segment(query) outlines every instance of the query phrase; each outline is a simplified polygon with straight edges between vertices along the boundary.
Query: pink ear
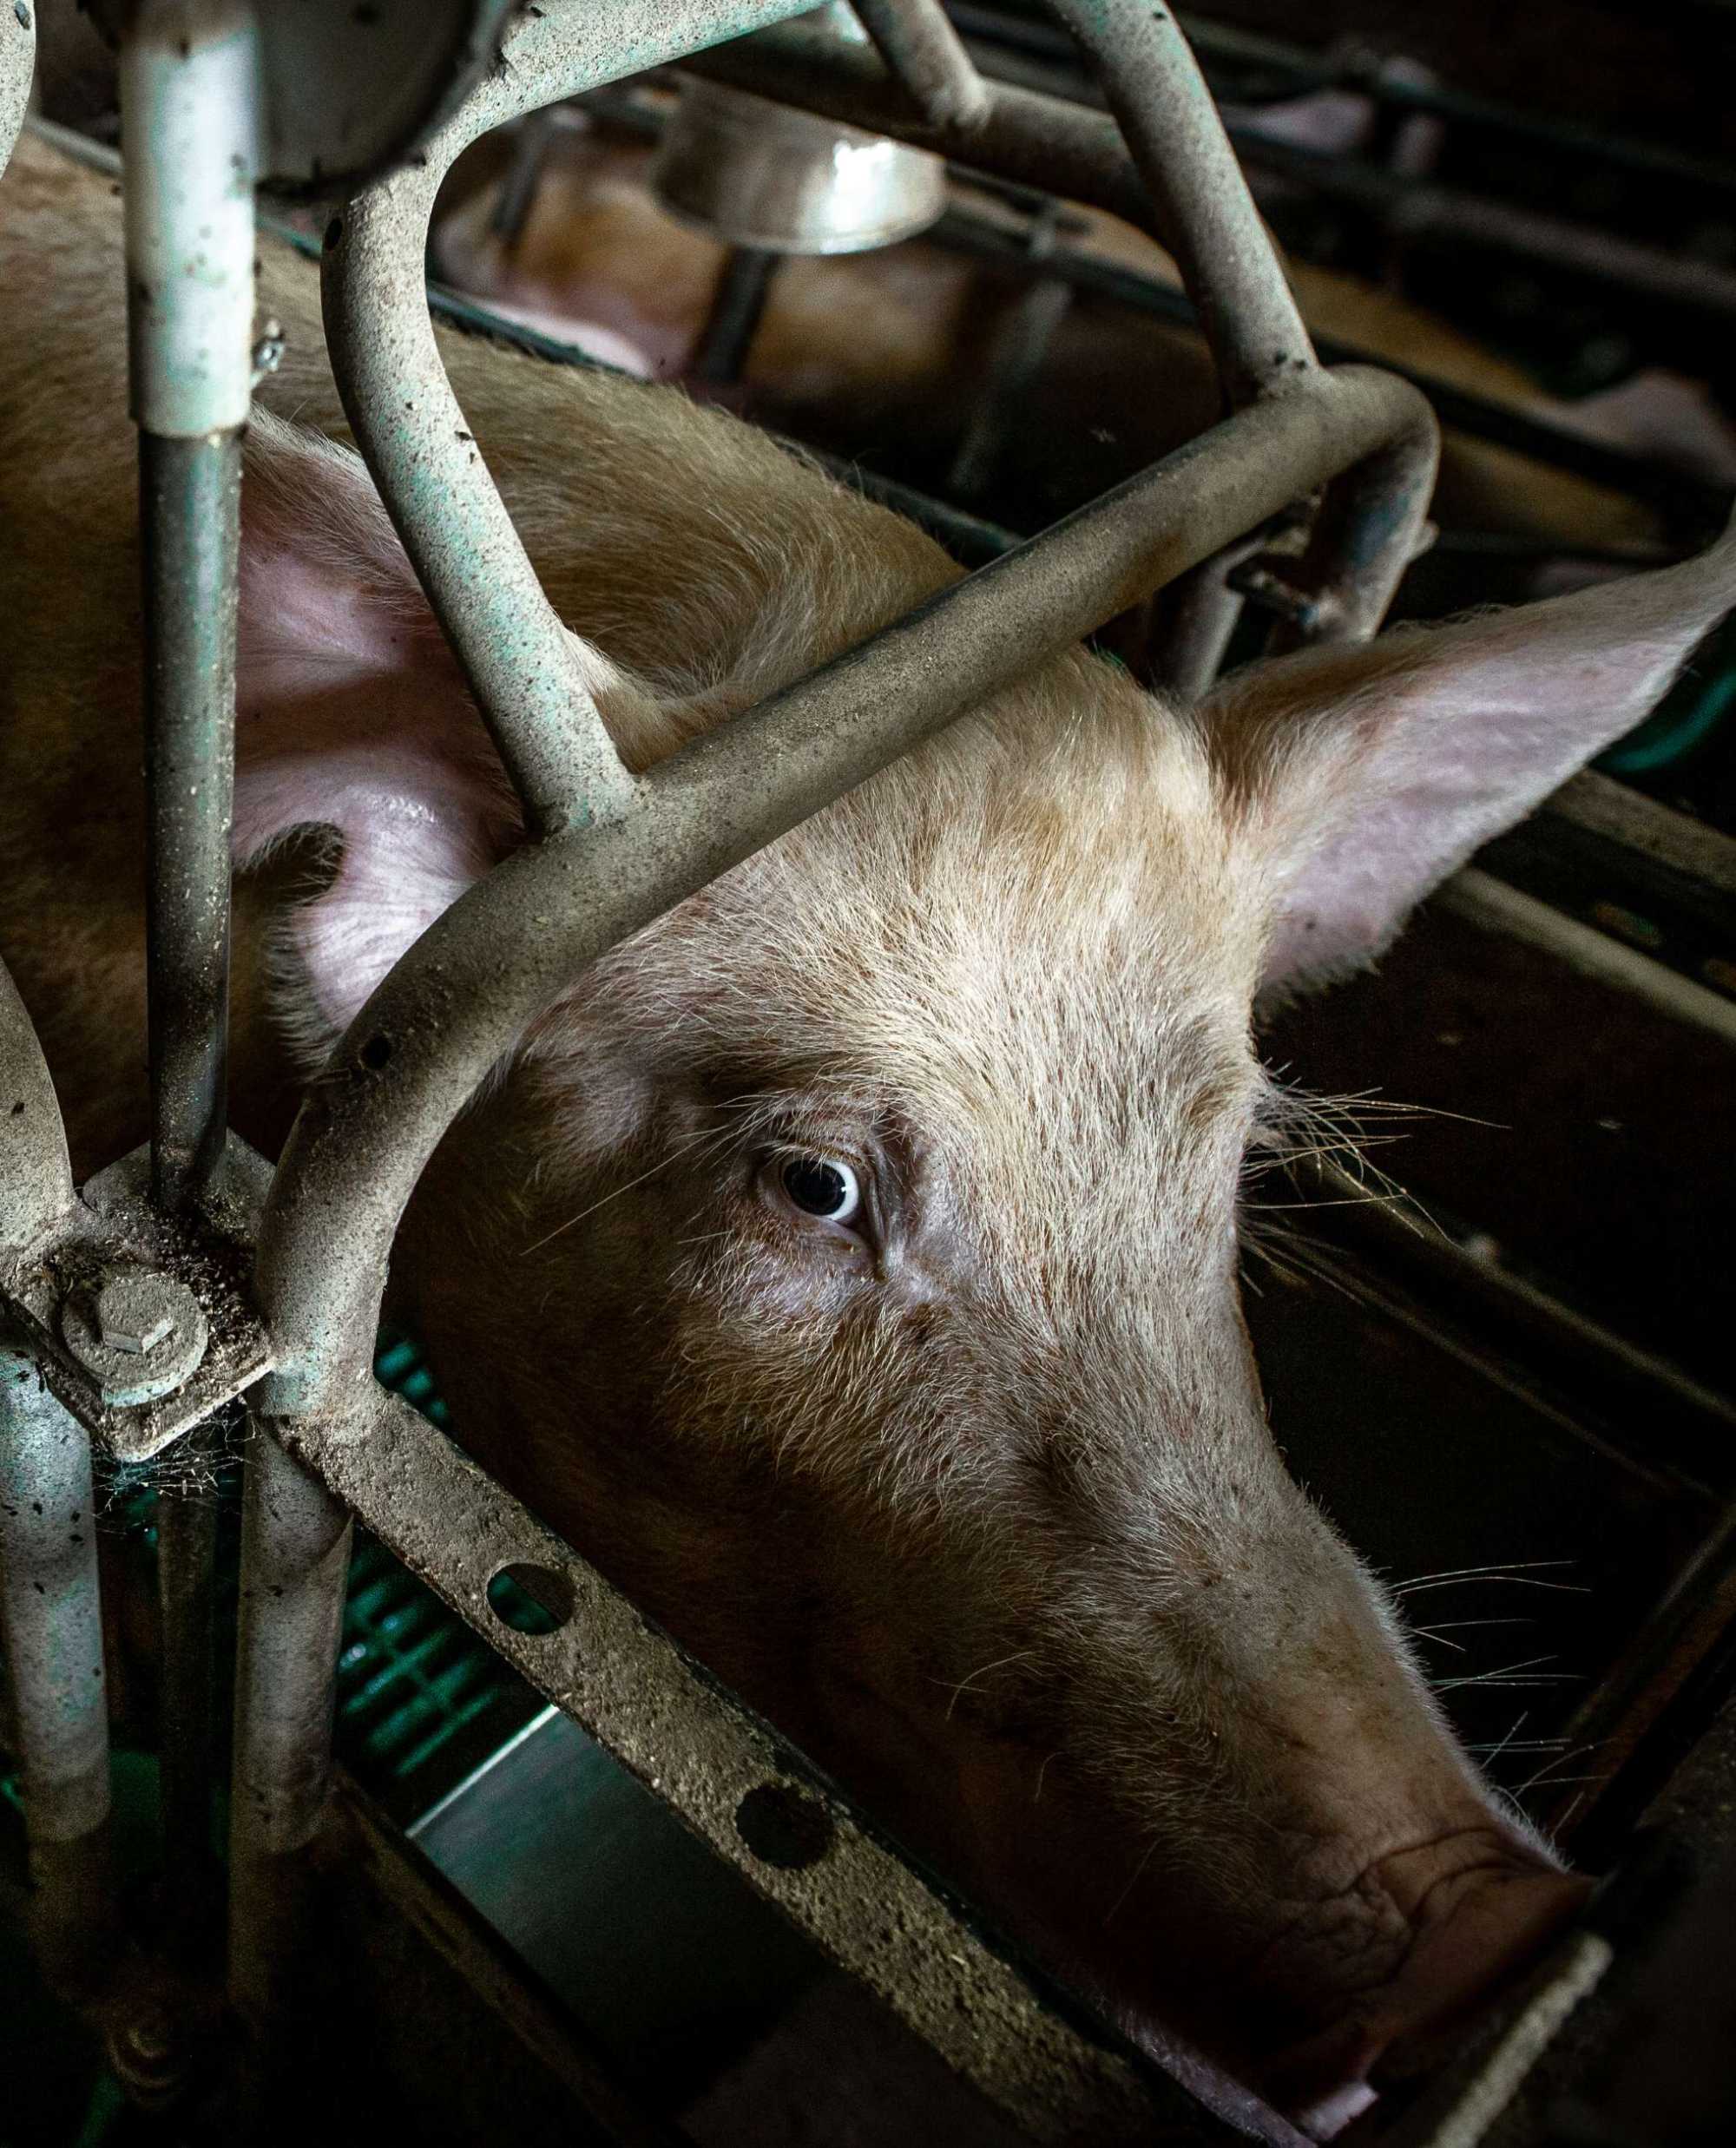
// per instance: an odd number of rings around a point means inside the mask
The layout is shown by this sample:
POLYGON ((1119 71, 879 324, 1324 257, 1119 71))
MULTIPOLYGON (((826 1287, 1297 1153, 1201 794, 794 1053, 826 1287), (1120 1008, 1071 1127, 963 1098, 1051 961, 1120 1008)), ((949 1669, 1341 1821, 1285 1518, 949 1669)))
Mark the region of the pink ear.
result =
POLYGON ((1391 942, 1411 907, 1489 838, 1522 818, 1583 763, 1645 718, 1703 635, 1736 601, 1736 535, 1730 533, 1693 561, 1503 613, 1484 614, 1440 628, 1397 630, 1365 646, 1307 652, 1235 673, 1199 706, 1240 825, 1272 884, 1277 913, 1264 993, 1276 999, 1364 965, 1391 942))
POLYGON ((289 913, 283 1015, 309 1053, 323 1053, 402 951, 518 838, 518 812, 467 691, 359 458, 331 442, 260 415, 251 426, 244 488, 237 686, 237 773, 233 850, 238 866, 254 862, 293 828, 320 823, 337 831, 343 850, 336 880, 320 897, 289 913))

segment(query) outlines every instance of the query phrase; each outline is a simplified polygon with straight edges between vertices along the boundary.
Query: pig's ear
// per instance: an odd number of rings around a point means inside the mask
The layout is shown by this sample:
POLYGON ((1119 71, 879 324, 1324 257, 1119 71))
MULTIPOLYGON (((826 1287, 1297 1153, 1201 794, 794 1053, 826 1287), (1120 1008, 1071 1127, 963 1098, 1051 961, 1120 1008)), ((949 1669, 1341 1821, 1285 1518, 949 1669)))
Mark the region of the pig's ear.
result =
POLYGON ((1365 646, 1316 651, 1251 667, 1226 681, 1195 710, 1223 776, 1239 834, 1269 878, 1276 916, 1261 996, 1266 1005, 1366 964, 1391 942, 1410 910, 1479 845, 1519 819, 1586 761, 1644 719, 1703 635, 1736 601, 1736 535, 1730 533, 1693 561, 1506 612, 1487 614, 1438 628, 1397 630, 1365 646))
MULTIPOLYGON (((319 437, 262 416, 251 428, 243 494, 237 691, 236 864, 247 869, 282 857, 298 831, 324 828, 328 877, 284 910, 274 960, 277 1014, 306 1061, 319 1058, 403 951, 474 881, 523 838, 519 811, 463 680, 359 457, 319 437)), ((630 732, 642 714, 643 692, 587 644, 585 654, 606 719, 630 732)))

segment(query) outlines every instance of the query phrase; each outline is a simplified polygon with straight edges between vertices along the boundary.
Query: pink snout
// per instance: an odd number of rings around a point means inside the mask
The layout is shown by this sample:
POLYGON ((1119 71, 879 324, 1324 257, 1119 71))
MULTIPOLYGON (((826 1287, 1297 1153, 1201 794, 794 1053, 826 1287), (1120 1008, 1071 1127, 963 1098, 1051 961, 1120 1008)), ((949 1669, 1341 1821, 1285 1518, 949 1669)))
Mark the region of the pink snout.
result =
POLYGON ((1378 2091, 1426 2071, 1444 2058, 1473 2015, 1536 1961, 1555 1936, 1584 1904, 1591 1882, 1564 1875, 1529 1856, 1508 1856, 1434 1875, 1411 1869, 1403 1886, 1416 1935, 1395 1972, 1378 1986, 1359 1995, 1330 2027, 1287 2049, 1272 2065, 1259 2085, 1267 2100, 1310 2133, 1328 2139, 1372 2101, 1378 2091))

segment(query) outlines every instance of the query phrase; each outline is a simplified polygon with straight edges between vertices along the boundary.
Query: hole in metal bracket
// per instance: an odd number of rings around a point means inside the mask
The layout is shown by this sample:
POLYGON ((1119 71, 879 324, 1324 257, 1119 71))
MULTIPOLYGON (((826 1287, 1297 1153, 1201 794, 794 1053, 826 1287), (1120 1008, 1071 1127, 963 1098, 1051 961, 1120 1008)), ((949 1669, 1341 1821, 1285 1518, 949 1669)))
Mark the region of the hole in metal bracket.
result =
POLYGON ((743 1797, 735 1813, 735 1829, 745 1845, 759 1859, 780 1869, 801 1869, 817 1863, 832 1847, 835 1831, 832 1817, 819 1800, 790 1786, 769 1783, 758 1786, 743 1797))
POLYGON ((520 1633, 536 1636, 552 1633, 566 1625, 576 1608, 574 1592, 568 1578, 555 1569, 529 1562, 515 1562, 499 1568, 488 1583, 487 1596, 490 1609, 502 1624, 520 1633))

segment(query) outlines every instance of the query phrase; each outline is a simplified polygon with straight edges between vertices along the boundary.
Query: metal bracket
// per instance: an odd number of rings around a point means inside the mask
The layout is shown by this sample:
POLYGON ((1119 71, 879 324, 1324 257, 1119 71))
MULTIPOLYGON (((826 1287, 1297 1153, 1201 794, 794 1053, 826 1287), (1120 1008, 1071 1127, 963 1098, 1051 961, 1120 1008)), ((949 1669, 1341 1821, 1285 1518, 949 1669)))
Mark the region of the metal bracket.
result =
MULTIPOLYGON (((274 1363, 270 1340, 251 1300, 252 1247, 271 1173, 268 1164, 233 1133, 211 1188, 196 1208, 167 1219, 150 1204, 150 1152, 142 1146, 91 1179, 70 1208, 35 1243, 0 1264, 0 1303, 13 1310, 36 1348, 49 1386, 62 1404, 117 1462, 141 1462, 156 1455, 260 1378, 274 1363), (68 1342, 69 1307, 74 1336, 103 1285, 116 1269, 158 1277, 192 1294, 209 1338, 200 1363, 171 1392, 129 1402, 111 1399, 115 1385, 81 1362, 68 1342)), ((137 1356, 141 1372, 150 1357, 137 1356)))

